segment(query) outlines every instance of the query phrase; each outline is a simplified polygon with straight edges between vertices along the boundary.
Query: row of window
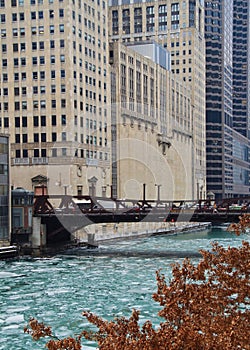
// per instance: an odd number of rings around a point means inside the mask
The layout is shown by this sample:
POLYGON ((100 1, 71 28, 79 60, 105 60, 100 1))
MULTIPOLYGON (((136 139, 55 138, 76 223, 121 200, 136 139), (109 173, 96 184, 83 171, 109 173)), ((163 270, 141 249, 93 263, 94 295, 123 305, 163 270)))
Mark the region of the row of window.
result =
MULTIPOLYGON (((38 57, 34 56, 36 57, 32 57, 32 64, 33 66, 37 66, 38 64, 43 65, 45 65, 45 56, 40 56, 38 57)), ((56 57, 55 55, 51 55, 50 58, 50 62, 51 64, 55 64, 56 62, 56 57)), ((17 58, 15 58, 13 59, 14 67, 17 67, 19 64, 19 59, 17 58)), ((26 58, 20 58, 21 67, 26 65, 26 58)), ((62 54, 60 56, 60 61, 61 63, 65 63, 65 56, 66 55, 62 54)), ((15 43, 13 46, 13 50, 14 48, 15 43)), ((16 52, 15 50, 14 52, 16 52)))
MULTIPOLYGON (((15 134, 15 143, 18 144, 22 143, 23 144, 30 142, 36 143, 43 142, 41 143, 48 142, 66 142, 67 140, 67 133, 63 131, 60 135, 60 140, 58 140, 59 133, 53 132, 52 131, 50 140, 48 140, 47 133, 35 133, 33 134, 33 138, 32 142, 31 139, 30 141, 31 135, 26 133, 22 134, 15 134)), ((102 146, 106 147, 107 145, 107 138, 105 138, 99 137, 91 135, 86 135, 85 142, 86 144, 98 146, 102 146)), ((85 135, 81 134, 81 143, 84 143, 84 136, 85 135)), ((76 132, 75 136, 75 140, 74 141, 78 142, 78 135, 76 132)))
MULTIPOLYGON (((43 25, 39 26, 32 26, 31 29, 31 34, 34 35, 38 35, 36 34, 43 35, 45 31, 43 25)), ((18 33, 20 36, 21 37, 25 37, 25 28, 19 28, 21 29, 15 28, 14 29, 13 27, 12 32, 13 37, 18 37, 18 33)), ((57 27, 54 25, 51 25, 47 28, 49 28, 49 33, 54 35, 57 27)), ((1 31, 1 38, 7 38, 7 30, 6 28, 2 28, 1 31)), ((58 25, 59 33, 64 33, 64 24, 60 24, 58 25)))
MULTIPOLYGON (((45 75, 46 77, 45 71, 41 71, 39 72, 32 72, 32 76, 33 80, 38 80, 40 77, 40 80, 45 80, 45 75)), ((26 72, 22 72, 20 73, 14 73, 14 81, 20 81, 18 80, 25 81, 27 77, 27 76, 26 72)), ((8 73, 3 73, 2 76, 2 81, 4 82, 8 82, 8 73)), ((55 79, 56 77, 56 71, 54 70, 53 69, 50 73, 50 77, 51 79, 55 79)), ((66 73, 64 69, 60 70, 60 76, 61 78, 65 78, 66 77, 66 73)), ((80 81, 82 81, 82 74, 81 72, 80 81)), ((76 74, 74 74, 74 78, 76 78, 76 74)))
MULTIPOLYGON (((99 152, 90 150, 78 149, 76 149, 75 152, 74 157, 84 158, 89 159, 96 159, 108 161, 108 153, 100 151, 99 152)), ((34 158, 41 158, 39 157, 46 158, 47 156, 47 149, 35 149, 31 151, 26 150, 28 149, 22 149, 24 150, 17 149, 15 152, 15 158, 28 158, 29 156, 29 152, 32 152, 34 158)), ((66 147, 64 148, 52 148, 51 151, 51 156, 53 157, 64 156, 68 156, 72 157, 72 151, 68 149, 66 147)))
MULTIPOLYGON (((45 48, 45 44, 44 41, 39 41, 41 42, 33 42, 31 43, 32 51, 36 51, 37 49, 42 50, 46 49, 45 48)), ((2 53, 6 53, 8 48, 8 45, 6 44, 2 44, 2 53)), ((60 48, 64 48, 65 46, 65 42, 62 38, 59 42, 59 46, 60 48)), ((54 40, 50 40, 50 49, 54 49, 55 47, 55 42, 54 40)), ((18 51, 18 46, 17 47, 15 46, 19 44, 13 44, 13 51, 18 51)), ((20 44, 20 50, 23 51, 22 48, 24 49, 25 49, 25 45, 23 48, 20 44)))
MULTIPOLYGON (((12 22, 23 21, 25 21, 25 13, 23 12, 19 12, 21 13, 12 13, 12 22)), ((44 17, 44 12, 42 11, 34 12, 33 10, 30 14, 31 21, 32 20, 39 19, 43 19, 44 17)), ((6 23, 6 15, 4 14, 0 14, 0 23, 6 23)), ((53 10, 49 10, 49 18, 52 19, 55 17, 55 11, 53 10)), ((64 9, 59 9, 59 18, 64 18, 64 9)))
MULTIPOLYGON (((35 4, 42 5, 45 1, 43 0, 11 0, 11 4, 12 7, 23 6, 28 3, 31 5, 37 5, 35 4)), ((6 1, 9 2, 10 0, 0 0, 0 8, 2 8, 6 6, 6 1)), ((48 0, 46 1, 50 4, 53 4, 55 0, 48 0)), ((63 0, 57 0, 55 1, 63 2, 63 0)), ((74 4, 74 1, 73 2, 74 4)))

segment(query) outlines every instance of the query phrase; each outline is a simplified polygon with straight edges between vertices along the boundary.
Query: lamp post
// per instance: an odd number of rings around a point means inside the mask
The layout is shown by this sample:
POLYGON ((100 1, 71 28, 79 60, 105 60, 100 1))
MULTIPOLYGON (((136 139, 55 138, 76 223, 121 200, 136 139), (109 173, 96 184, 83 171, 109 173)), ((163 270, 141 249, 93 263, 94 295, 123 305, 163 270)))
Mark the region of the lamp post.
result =
POLYGON ((157 201, 159 204, 160 200, 160 187, 163 185, 159 184, 155 184, 155 185, 157 188, 157 201))

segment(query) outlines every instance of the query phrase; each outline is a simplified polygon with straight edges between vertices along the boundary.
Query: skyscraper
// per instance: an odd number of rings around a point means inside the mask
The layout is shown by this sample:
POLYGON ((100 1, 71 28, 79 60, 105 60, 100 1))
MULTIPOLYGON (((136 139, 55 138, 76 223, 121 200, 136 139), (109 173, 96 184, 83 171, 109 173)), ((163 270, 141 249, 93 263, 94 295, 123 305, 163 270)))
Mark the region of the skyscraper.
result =
POLYGON ((73 193, 88 192, 90 187, 92 192, 101 194, 101 188, 109 181, 109 158, 108 140, 109 115, 108 111, 109 91, 107 84, 108 74, 108 35, 107 31, 108 7, 106 0, 89 1, 65 0, 0 0, 1 63, 0 132, 10 134, 12 174, 12 185, 32 189, 32 178, 41 175, 47 179, 47 185, 53 193, 63 194, 66 190, 73 193))
POLYGON ((221 0, 205 2, 205 27, 206 49, 206 129, 207 157, 207 189, 215 193, 216 198, 232 197, 249 194, 249 142, 247 137, 248 131, 248 108, 247 97, 248 93, 247 78, 248 65, 247 54, 247 30, 244 26, 249 22, 247 7, 249 6, 247 1, 221 0))

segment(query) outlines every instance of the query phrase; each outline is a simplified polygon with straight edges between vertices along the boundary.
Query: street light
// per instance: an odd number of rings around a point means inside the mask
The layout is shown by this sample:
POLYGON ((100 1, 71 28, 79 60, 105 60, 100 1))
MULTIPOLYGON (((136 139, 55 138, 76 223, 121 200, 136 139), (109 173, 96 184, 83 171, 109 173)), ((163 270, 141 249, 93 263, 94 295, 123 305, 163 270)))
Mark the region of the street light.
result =
POLYGON ((160 200, 160 187, 163 185, 159 184, 155 184, 155 185, 157 188, 157 201, 159 204, 160 200))

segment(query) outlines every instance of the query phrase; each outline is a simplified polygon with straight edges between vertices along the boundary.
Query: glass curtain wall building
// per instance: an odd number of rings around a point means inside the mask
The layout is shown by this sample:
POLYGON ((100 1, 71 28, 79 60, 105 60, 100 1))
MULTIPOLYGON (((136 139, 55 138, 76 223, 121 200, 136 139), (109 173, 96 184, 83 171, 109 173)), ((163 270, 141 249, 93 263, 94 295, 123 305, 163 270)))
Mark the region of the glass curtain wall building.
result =
MULTIPOLYGON (((249 194, 249 163, 248 159, 249 147, 249 140, 245 137, 246 133, 247 117, 242 99, 248 90, 246 85, 240 90, 236 105, 236 93, 237 85, 247 81, 247 77, 243 78, 242 73, 246 71, 241 63, 241 69, 237 69, 238 61, 242 62, 247 52, 247 45, 241 46, 241 52, 238 57, 235 54, 237 44, 234 39, 238 36, 238 43, 242 38, 242 27, 237 27, 236 19, 242 11, 243 7, 239 5, 239 1, 229 0, 205 1, 205 27, 206 49, 206 123, 207 179, 207 190, 214 192, 217 199, 249 194)), ((247 1, 240 2, 248 6, 247 1)))

